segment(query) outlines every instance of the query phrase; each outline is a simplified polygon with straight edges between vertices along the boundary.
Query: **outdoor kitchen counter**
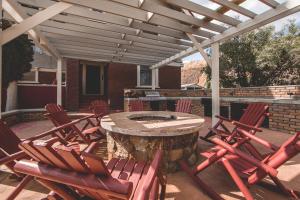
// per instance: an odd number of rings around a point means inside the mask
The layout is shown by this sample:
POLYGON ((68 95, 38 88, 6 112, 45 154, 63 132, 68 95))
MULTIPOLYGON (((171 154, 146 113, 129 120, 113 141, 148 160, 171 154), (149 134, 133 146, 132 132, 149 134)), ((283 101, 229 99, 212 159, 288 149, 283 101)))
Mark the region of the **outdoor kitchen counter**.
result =
MULTIPOLYGON (((287 98, 282 98, 262 97, 255 97, 257 98, 249 97, 236 97, 232 96, 234 97, 220 97, 220 100, 226 102, 255 102, 270 103, 289 104, 300 104, 300 100, 299 99, 287 98)), ((165 97, 162 96, 158 97, 148 97, 128 98, 124 98, 125 101, 130 101, 140 99, 138 100, 147 101, 166 101, 170 100, 187 99, 194 100, 211 99, 211 97, 204 96, 202 97, 165 97)))
POLYGON ((173 172, 179 169, 178 164, 175 162, 181 159, 186 159, 190 164, 194 164, 197 159, 196 153, 198 133, 204 122, 204 118, 195 115, 184 113, 161 111, 141 111, 139 112, 126 112, 110 114, 101 119, 101 126, 107 131, 108 153, 109 158, 116 157, 131 158, 148 161, 152 159, 157 149, 163 149, 164 155, 164 168, 169 172, 173 172))

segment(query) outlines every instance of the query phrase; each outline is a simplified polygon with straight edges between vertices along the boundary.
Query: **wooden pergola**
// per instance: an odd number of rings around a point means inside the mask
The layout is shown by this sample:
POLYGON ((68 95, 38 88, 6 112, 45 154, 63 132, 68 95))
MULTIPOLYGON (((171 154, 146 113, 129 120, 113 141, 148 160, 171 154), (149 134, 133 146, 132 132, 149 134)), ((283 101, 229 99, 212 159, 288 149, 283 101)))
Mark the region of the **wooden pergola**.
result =
MULTIPOLYGON (((218 9, 211 9, 194 1, 184 0, 58 0, 2 0, 2 6, 4 17, 15 21, 17 23, 1 33, 1 53, 3 45, 22 34, 27 32, 37 46, 41 48, 57 59, 57 103, 62 104, 62 67, 65 58, 73 58, 93 61, 127 63, 141 65, 150 65, 152 70, 152 89, 155 89, 156 70, 161 67, 169 65, 179 65, 178 61, 182 58, 198 51, 212 69, 212 115, 219 114, 219 43, 235 36, 257 28, 274 21, 300 11, 300 0, 288 0, 281 4, 274 0, 258 0, 270 8, 265 12, 258 14, 241 6, 246 0, 209 0, 220 5, 218 9), (235 11, 248 19, 244 21, 226 15, 227 11, 235 11), (205 51, 209 46, 213 50, 210 58, 205 51)), ((0 72, 2 68, 0 63, 0 72)))

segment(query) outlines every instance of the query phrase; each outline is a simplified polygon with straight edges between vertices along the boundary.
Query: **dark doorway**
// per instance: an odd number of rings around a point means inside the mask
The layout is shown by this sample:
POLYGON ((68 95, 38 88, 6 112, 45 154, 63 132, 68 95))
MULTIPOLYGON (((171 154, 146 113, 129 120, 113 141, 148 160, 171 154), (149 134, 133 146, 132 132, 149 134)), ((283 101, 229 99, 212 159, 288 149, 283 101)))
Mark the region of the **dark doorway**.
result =
POLYGON ((101 90, 101 70, 99 66, 86 65, 86 94, 100 94, 101 90))

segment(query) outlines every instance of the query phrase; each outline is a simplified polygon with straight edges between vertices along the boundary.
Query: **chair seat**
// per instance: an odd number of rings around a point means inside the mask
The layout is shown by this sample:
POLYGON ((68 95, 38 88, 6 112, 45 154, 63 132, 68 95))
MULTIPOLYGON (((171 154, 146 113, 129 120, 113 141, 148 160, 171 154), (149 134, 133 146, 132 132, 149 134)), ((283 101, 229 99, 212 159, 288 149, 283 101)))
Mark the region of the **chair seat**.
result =
POLYGON ((210 130, 218 135, 222 137, 226 137, 229 136, 228 132, 215 128, 211 128, 208 130, 210 130))
POLYGON ((88 135, 95 134, 100 132, 99 127, 100 126, 95 126, 97 127, 94 127, 86 129, 82 132, 84 135, 88 135))
MULTIPOLYGON (((236 157, 237 156, 232 156, 231 154, 227 154, 223 157, 226 158, 230 162, 235 169, 239 172, 240 176, 244 177, 245 178, 252 174, 257 168, 257 167, 241 159, 236 157)), ((203 156, 209 159, 211 157, 218 151, 218 150, 223 149, 217 146, 208 151, 200 153, 203 156)), ((220 160, 217 162, 220 163, 220 160)))
MULTIPOLYGON (((113 178, 115 178, 129 181, 133 183, 133 190, 132 195, 130 199, 136 199, 138 194, 139 194, 142 189, 142 185, 144 181, 148 181, 145 178, 150 167, 146 162, 140 161, 136 161, 132 159, 129 160, 127 159, 112 158, 107 164, 107 168, 111 174, 113 178)), ((151 191, 155 191, 155 187, 159 185, 154 183, 151 191)), ((155 199, 155 195, 151 194, 150 195, 150 199, 155 199)))

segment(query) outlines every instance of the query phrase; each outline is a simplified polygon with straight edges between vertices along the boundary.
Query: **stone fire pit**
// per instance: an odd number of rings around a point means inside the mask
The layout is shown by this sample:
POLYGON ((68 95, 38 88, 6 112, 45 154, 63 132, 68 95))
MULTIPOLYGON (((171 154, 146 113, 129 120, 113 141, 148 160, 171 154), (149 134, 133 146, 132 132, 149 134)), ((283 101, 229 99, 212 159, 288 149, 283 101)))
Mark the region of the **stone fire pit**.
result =
POLYGON ((139 112, 127 112, 110 114, 102 118, 101 125, 107 132, 108 150, 108 154, 109 158, 115 157, 132 158, 139 160, 143 160, 147 161, 152 159, 157 149, 163 149, 164 153, 164 168, 169 172, 175 172, 178 168, 176 161, 183 158, 189 161, 190 164, 194 164, 197 159, 195 152, 196 152, 198 132, 204 122, 204 119, 198 116, 184 113, 157 111, 141 111, 139 112))

